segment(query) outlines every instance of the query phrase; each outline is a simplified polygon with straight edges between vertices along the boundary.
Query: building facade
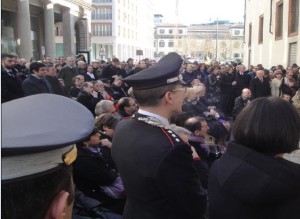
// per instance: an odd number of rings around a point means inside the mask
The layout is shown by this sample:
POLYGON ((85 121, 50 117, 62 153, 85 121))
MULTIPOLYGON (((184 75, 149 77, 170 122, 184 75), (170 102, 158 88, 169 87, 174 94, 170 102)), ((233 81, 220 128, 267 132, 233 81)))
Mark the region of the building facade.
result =
POLYGON ((193 24, 188 27, 188 37, 194 42, 194 46, 192 48, 192 56, 203 61, 217 60, 222 62, 231 61, 236 61, 240 62, 243 58, 244 25, 232 23, 228 21, 213 21, 215 22, 204 24, 193 24))
POLYGON ((253 0, 245 1, 246 5, 245 32, 244 55, 244 62, 247 66, 252 65, 263 64, 264 67, 268 68, 272 66, 280 64, 286 67, 291 65, 294 63, 300 64, 300 36, 299 31, 300 25, 299 18, 299 0, 253 0))
POLYGON ((91 5, 91 0, 2 0, 1 17, 1 27, 2 31, 1 48, 1 52, 15 53, 21 58, 29 59, 33 57, 38 60, 46 56, 53 58, 60 56, 75 56, 77 52, 82 51, 89 52, 90 46, 90 29, 88 20, 93 9, 91 5))
POLYGON ((153 9, 154 11, 152 0, 93 0, 92 4, 95 9, 92 13, 92 21, 91 26, 92 32, 91 43, 92 41, 91 54, 92 60, 96 60, 116 57, 120 59, 120 61, 125 61, 129 58, 133 58, 134 60, 138 60, 142 58, 149 58, 153 56, 153 9))
POLYGON ((154 57, 156 58, 160 58, 169 53, 170 52, 176 52, 180 54, 181 55, 185 55, 186 51, 184 50, 186 41, 187 31, 187 27, 186 25, 178 24, 156 24, 154 30, 154 57))
POLYGON ((170 52, 177 52, 185 58, 196 60, 201 62, 213 60, 213 59, 221 61, 243 59, 244 24, 233 24, 227 21, 221 21, 204 24, 193 24, 188 26, 180 24, 164 24, 161 15, 155 15, 154 19, 156 23, 154 31, 154 44, 155 52, 154 56, 159 58, 170 52))

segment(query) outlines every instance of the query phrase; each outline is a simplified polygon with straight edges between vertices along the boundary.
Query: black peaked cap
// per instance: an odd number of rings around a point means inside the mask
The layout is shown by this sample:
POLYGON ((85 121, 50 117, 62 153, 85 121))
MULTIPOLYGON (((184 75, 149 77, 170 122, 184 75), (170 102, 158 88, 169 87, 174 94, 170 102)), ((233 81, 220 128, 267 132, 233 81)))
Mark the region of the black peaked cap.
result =
POLYGON ((136 90, 140 90, 153 88, 163 86, 169 84, 175 83, 179 83, 186 84, 182 81, 182 77, 179 74, 179 70, 182 65, 182 59, 177 53, 173 52, 165 56, 158 62, 152 66, 141 71, 135 74, 125 78, 123 81, 136 90))

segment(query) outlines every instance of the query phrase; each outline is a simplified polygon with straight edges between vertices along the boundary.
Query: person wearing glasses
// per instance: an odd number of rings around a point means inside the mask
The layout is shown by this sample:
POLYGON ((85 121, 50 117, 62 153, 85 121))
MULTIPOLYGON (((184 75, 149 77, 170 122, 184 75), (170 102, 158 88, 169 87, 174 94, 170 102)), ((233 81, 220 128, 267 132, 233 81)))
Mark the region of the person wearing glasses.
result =
POLYGON ((114 116, 120 120, 124 119, 122 118, 126 118, 130 117, 137 111, 138 107, 135 99, 131 97, 124 97, 120 99, 117 104, 118 108, 118 109, 115 115, 114 116))
POLYGON ((200 178, 194 165, 191 147, 181 140, 181 138, 170 129, 169 121, 171 117, 181 112, 183 103, 186 96, 186 88, 179 71, 182 64, 182 58, 176 53, 169 53, 156 64, 135 74, 124 79, 124 82, 133 87, 133 94, 139 106, 139 110, 131 118, 120 121, 115 129, 112 145, 112 155, 123 182, 125 188, 127 200, 123 215, 124 219, 128 219, 145 218, 150 219, 183 218, 187 219, 196 218, 203 218, 206 209, 207 199, 207 192, 203 188, 201 184, 200 178))

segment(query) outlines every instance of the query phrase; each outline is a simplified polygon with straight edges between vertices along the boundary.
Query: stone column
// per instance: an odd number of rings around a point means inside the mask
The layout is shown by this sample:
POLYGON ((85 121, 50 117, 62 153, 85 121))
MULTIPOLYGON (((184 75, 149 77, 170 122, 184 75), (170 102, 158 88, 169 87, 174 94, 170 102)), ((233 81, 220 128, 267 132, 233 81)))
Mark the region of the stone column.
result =
POLYGON ((25 58, 26 60, 30 60, 30 59, 33 55, 33 50, 31 36, 31 26, 30 15, 29 4, 29 0, 18 0, 17 19, 18 40, 19 48, 19 54, 20 58, 25 58))
POLYGON ((55 42, 55 34, 54 15, 54 4, 51 2, 47 0, 45 1, 44 14, 44 24, 45 44, 45 56, 49 56, 53 61, 56 55, 55 42))
POLYGON ((63 29, 63 37, 64 55, 66 57, 73 56, 74 58, 75 54, 75 40, 74 15, 71 14, 71 10, 68 8, 63 10, 62 11, 63 29))

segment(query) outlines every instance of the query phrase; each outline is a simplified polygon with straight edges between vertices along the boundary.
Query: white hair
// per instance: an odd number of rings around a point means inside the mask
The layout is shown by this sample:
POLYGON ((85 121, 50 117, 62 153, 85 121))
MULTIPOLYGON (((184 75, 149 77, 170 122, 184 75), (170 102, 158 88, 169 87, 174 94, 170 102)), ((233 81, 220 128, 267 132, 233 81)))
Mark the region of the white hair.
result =
POLYGON ((102 100, 98 102, 95 108, 95 112, 96 116, 98 116, 104 113, 108 112, 109 109, 114 105, 113 101, 109 100, 102 100))

